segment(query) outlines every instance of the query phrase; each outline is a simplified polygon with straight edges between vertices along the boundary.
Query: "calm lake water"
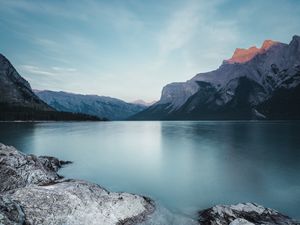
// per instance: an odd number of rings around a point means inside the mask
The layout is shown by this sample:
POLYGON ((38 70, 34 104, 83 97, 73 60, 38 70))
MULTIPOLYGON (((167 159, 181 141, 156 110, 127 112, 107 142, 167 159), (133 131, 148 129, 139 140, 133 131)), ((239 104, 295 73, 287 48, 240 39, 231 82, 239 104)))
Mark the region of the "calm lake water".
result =
POLYGON ((255 202, 278 210, 294 218, 300 219, 300 122, 214 122, 90 122, 68 123, 61 122, 53 123, 0 123, 0 142, 9 145, 13 145, 24 152, 39 155, 50 155, 65 160, 70 160, 75 163, 61 170, 61 174, 68 177, 83 179, 97 183, 106 188, 113 191, 122 191, 141 194, 151 197, 176 214, 195 216, 197 211, 218 204, 232 204, 240 202, 255 202))

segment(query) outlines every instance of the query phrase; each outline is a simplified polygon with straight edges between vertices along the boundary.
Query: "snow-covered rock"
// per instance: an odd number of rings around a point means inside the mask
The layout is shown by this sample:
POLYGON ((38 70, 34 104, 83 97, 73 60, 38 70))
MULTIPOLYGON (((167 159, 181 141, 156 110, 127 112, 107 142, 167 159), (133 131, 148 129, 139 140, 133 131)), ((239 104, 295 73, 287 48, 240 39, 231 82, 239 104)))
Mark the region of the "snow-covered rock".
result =
POLYGON ((300 223, 282 214, 275 210, 268 208, 264 208, 264 207, 254 203, 240 203, 236 205, 217 205, 211 208, 209 208, 199 212, 199 220, 200 224, 207 225, 223 225, 227 224, 234 225, 251 225, 255 224, 260 225, 299 225, 300 223))

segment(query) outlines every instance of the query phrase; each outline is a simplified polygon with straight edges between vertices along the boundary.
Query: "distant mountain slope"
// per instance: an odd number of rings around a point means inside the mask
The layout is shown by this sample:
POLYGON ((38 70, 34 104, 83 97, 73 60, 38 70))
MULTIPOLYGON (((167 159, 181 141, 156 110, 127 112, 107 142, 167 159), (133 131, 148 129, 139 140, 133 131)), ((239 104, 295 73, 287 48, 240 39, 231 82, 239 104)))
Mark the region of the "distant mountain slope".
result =
POLYGON ((223 64, 216 70, 210 72, 198 74, 190 80, 185 82, 169 84, 163 88, 160 101, 141 112, 133 116, 132 119, 139 120, 160 120, 225 119, 251 119, 255 118, 278 119, 300 119, 300 44, 300 36, 294 36, 291 42, 287 44, 271 41, 269 40, 264 42, 261 48, 252 47, 248 49, 237 49, 232 58, 228 60, 224 60, 223 64))
POLYGON ((7 120, 11 121, 12 120, 99 120, 99 118, 93 116, 70 113, 64 113, 58 112, 53 108, 48 105, 39 98, 32 90, 29 83, 23 78, 19 74, 13 66, 6 57, 0 54, 0 121, 7 120))
POLYGON ((107 118, 111 120, 120 120, 125 119, 145 109, 147 107, 142 105, 129 103, 123 101, 118 99, 109 97, 93 95, 84 95, 64 92, 44 91, 34 91, 38 96, 52 107, 60 111, 71 112, 83 113, 107 118))
POLYGON ((141 105, 148 107, 154 104, 155 102, 156 104, 156 101, 146 102, 144 100, 138 99, 140 100, 136 100, 130 103, 134 104, 141 105))

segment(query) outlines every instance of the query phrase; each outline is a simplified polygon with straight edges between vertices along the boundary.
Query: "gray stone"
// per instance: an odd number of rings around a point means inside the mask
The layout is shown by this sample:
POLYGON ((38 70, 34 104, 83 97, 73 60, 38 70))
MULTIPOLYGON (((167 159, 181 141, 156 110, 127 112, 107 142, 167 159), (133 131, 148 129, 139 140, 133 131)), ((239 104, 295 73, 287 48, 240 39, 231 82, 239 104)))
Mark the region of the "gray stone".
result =
POLYGON ((24 187, 29 184, 46 184, 54 181, 60 178, 57 172, 64 162, 52 157, 38 157, 34 155, 27 155, 20 152, 13 147, 6 146, 0 143, 0 192, 11 190, 17 188, 24 187))
POLYGON ((300 225, 300 223, 272 209, 264 207, 254 203, 241 203, 236 205, 218 205, 204 210, 199 212, 199 220, 200 224, 207 225, 222 225, 226 224, 235 225, 249 225, 253 224, 262 225, 275 225, 273 224, 282 225, 300 225))
POLYGON ((8 198, 3 198, 1 195, 0 198, 0 225, 23 225, 25 221, 25 216, 23 211, 19 205, 15 202, 8 198))
POLYGON ((154 202, 150 199, 142 196, 126 193, 117 193, 108 191, 98 185, 83 181, 62 178, 57 172, 61 166, 70 162, 61 161, 53 157, 27 155, 20 152, 14 148, 0 144, 0 224, 5 224, 48 225, 72 225, 87 224, 91 225, 102 224, 108 225, 123 224, 134 224, 144 221, 148 216, 154 212, 155 208, 154 202))

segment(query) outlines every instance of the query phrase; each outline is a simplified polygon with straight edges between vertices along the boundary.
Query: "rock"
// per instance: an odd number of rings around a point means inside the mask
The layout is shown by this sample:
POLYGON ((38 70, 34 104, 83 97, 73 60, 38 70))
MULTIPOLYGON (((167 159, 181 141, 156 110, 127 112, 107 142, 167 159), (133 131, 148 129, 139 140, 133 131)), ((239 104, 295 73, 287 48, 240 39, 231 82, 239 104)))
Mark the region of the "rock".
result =
POLYGON ((20 204, 26 216, 26 224, 33 224, 44 225, 53 224, 105 224, 109 225, 120 224, 134 224, 145 219, 146 216, 154 211, 154 205, 152 201, 146 198, 136 195, 125 193, 116 193, 107 191, 96 184, 92 184, 84 181, 74 180, 66 180, 62 179, 48 185, 39 186, 37 185, 30 185, 26 187, 7 192, 4 196, 20 204))
POLYGON ((29 184, 47 184, 52 182, 62 177, 56 173, 63 163, 59 160, 55 158, 51 157, 37 157, 34 155, 26 155, 20 152, 13 147, 6 146, 0 143, 0 181, 0 192, 6 191, 18 188, 24 187, 29 184))
POLYGON ((230 225, 253 225, 255 224, 251 223, 248 221, 247 220, 238 218, 239 219, 236 219, 229 224, 230 225))
POLYGON ((36 109, 46 111, 53 111, 53 109, 36 96, 32 90, 30 84, 22 77, 20 75, 10 62, 4 55, 0 54, 0 103, 1 107, 7 106, 26 107, 32 109, 36 109))
POLYGON ((108 191, 98 185, 83 181, 62 178, 57 172, 62 165, 70 162, 61 161, 53 157, 37 157, 33 155, 27 155, 20 152, 14 148, 0 144, 0 224, 52 225, 97 224, 113 225, 120 224, 134 224, 144 221, 148 216, 154 212, 155 208, 154 202, 150 199, 142 196, 126 193, 116 193, 108 191))
MULTIPOLYGON (((173 215, 163 208, 157 207, 155 203, 150 199, 142 196, 128 193, 120 193, 110 192, 98 185, 79 180, 69 179, 62 178, 57 172, 64 164, 70 163, 53 157, 29 155, 20 152, 14 148, 0 144, 0 224, 11 225, 80 225, 84 224, 95 225, 131 225, 135 224, 156 225, 160 224, 164 225, 173 224, 195 224, 198 222, 191 218, 187 218, 173 215)), ((218 205, 208 209, 199 212, 199 223, 205 225, 221 225, 225 224, 236 225, 245 225, 262 224, 269 225, 274 224, 283 225, 300 225, 300 223, 274 210, 252 203, 244 203, 246 204, 228 205, 218 205)))
POLYGON ((244 63, 251 60, 253 58, 257 55, 263 53, 271 47, 277 44, 279 44, 278 42, 270 40, 265 40, 262 45, 261 48, 257 48, 256 46, 253 46, 247 49, 243 49, 239 48, 236 49, 233 55, 230 59, 226 60, 223 61, 226 63, 231 63, 229 64, 238 63, 244 63))
POLYGON ((0 197, 0 224, 9 225, 23 225, 25 221, 25 217, 24 213, 19 205, 15 202, 7 198, 0 197))
POLYGON ((5 56, 0 53, 0 121, 17 121, 21 120, 28 121, 36 120, 41 121, 57 121, 61 120, 66 121, 96 121, 107 120, 107 119, 98 117, 93 115, 88 115, 76 112, 75 113, 69 112, 60 112, 53 108, 47 104, 36 95, 33 91, 28 81, 27 81, 21 76, 10 62, 5 56))
POLYGON ((224 61, 222 65, 217 69, 210 72, 200 73, 185 82, 180 82, 168 84, 163 88, 160 100, 143 111, 131 117, 132 120, 226 120, 248 120, 253 119, 252 110, 258 110, 263 116, 260 115, 259 119, 283 119, 287 120, 300 118, 299 98, 296 98, 294 93, 300 88, 300 74, 299 70, 300 60, 300 37, 294 36, 292 41, 288 44, 270 41, 270 40, 265 41, 261 48, 253 47, 249 49, 237 49, 232 58, 224 61), (287 105, 284 103, 290 101, 287 105))
POLYGON ((236 225, 247 225, 260 224, 269 225, 273 224, 282 225, 300 225, 300 223, 272 209, 266 208, 257 204, 253 203, 241 203, 236 205, 218 205, 204 210, 199 212, 199 220, 200 224, 207 225, 221 225, 225 224, 236 225))

